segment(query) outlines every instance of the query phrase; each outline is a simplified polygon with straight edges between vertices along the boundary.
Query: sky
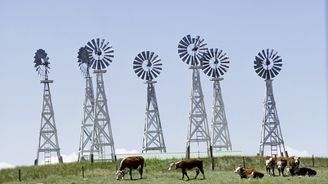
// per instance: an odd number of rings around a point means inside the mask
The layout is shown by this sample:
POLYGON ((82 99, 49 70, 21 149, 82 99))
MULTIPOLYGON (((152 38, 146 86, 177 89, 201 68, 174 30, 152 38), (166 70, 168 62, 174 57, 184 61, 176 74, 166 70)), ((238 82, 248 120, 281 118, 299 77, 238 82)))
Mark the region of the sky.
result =
MULTIPOLYGON (((230 67, 221 84, 222 91, 233 150, 240 151, 244 155, 254 155, 258 152, 264 107, 265 83, 254 71, 253 66, 255 55, 264 48, 276 49, 283 60, 283 69, 273 82, 273 90, 283 136, 288 151, 306 156, 328 156, 327 97, 327 35, 326 4, 324 0, 311 1, 285 0, 268 1, 258 0, 246 1, 240 0, 222 1, 207 0, 155 1, 146 0, 134 1, 113 1, 103 0, 91 1, 63 0, 53 1, 29 0, 31 1, 3 0, 0 3, 0 40, 1 66, 0 79, 1 83, 0 98, 0 166, 32 165, 36 156, 40 126, 40 119, 43 87, 40 83, 40 78, 34 69, 33 58, 37 49, 42 48, 48 53, 51 69, 49 76, 55 82, 50 85, 61 152, 64 158, 77 154, 79 145, 80 127, 84 94, 84 79, 77 62, 78 49, 94 38, 104 38, 112 44, 114 49, 114 59, 104 77, 113 134, 116 149, 125 152, 141 152, 146 101, 146 84, 133 73, 132 63, 135 57, 140 51, 149 50, 159 55, 163 64, 163 69, 155 85, 164 137, 168 152, 184 152, 187 133, 191 86, 191 69, 178 57, 177 48, 179 40, 187 34, 199 35, 204 38, 209 48, 218 48, 226 52, 230 60, 230 67)), ((211 119, 213 94, 212 83, 206 75, 201 72, 201 80, 209 124, 211 119)))

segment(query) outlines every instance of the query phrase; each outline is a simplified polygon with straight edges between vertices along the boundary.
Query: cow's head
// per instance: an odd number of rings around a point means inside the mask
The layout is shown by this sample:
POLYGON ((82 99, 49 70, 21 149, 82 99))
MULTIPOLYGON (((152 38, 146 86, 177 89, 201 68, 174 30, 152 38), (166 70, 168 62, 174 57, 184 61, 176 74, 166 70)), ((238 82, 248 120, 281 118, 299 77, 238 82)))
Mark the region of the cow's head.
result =
POLYGON ((240 166, 236 168, 234 172, 240 175, 242 170, 242 167, 240 166))
POLYGON ((169 170, 173 170, 178 169, 176 167, 176 163, 171 163, 168 169, 169 170))
POLYGON ((298 167, 300 163, 300 157, 294 157, 295 163, 298 167))
POLYGON ((274 164, 274 160, 271 156, 269 159, 265 161, 267 163, 265 163, 267 167, 272 166, 274 164))
POLYGON ((119 180, 123 180, 124 178, 125 173, 123 171, 119 170, 116 172, 116 179, 119 180))

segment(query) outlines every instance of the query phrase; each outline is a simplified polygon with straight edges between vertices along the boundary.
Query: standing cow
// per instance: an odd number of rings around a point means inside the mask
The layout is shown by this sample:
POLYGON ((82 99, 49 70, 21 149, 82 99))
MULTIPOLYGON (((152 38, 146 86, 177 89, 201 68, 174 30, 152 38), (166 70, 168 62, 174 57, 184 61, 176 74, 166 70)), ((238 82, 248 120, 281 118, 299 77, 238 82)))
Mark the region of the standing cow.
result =
POLYGON ((274 173, 275 164, 276 162, 274 161, 276 161, 273 157, 269 156, 266 156, 264 157, 265 161, 266 170, 268 175, 274 175, 272 176, 276 175, 274 173), (271 172, 272 170, 272 174, 271 172))
POLYGON ((116 173, 116 178, 117 180, 121 180, 124 179, 124 175, 125 175, 124 171, 127 167, 129 170, 130 178, 132 181, 132 169, 138 169, 138 170, 140 174, 140 179, 142 179, 143 170, 144 164, 144 158, 141 156, 130 156, 132 157, 127 157, 122 160, 120 164, 119 170, 116 173))
POLYGON ((203 161, 199 159, 190 159, 188 160, 182 160, 178 162, 172 163, 170 165, 168 170, 171 170, 181 168, 182 172, 182 179, 183 181, 185 174, 189 181, 189 176, 187 174, 186 170, 190 170, 191 169, 196 168, 196 171, 195 180, 199 174, 199 170, 202 173, 203 177, 204 180, 205 178, 203 167, 203 161))
POLYGON ((279 176, 285 176, 284 171, 287 165, 287 159, 283 157, 279 157, 276 159, 276 163, 279 174, 279 176))

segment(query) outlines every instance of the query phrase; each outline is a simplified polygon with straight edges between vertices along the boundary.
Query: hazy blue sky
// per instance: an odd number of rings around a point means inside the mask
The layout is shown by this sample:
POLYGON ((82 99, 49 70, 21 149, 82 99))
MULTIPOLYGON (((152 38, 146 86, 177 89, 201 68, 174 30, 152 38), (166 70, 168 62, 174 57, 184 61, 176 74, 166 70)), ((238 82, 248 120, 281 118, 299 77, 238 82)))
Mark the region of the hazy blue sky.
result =
MULTIPOLYGON (((177 53, 178 41, 187 34, 200 35, 205 39, 209 48, 216 47, 225 51, 231 59, 230 68, 221 84, 233 148, 247 155, 253 155, 258 152, 265 90, 265 82, 254 72, 253 65, 254 57, 261 49, 274 48, 283 59, 283 69, 273 82, 274 93, 286 147, 308 154, 328 156, 327 127, 327 75, 326 52, 325 1, 286 0, 265 1, 261 0, 199 1, 188 0, 178 1, 104 1, 63 1, 35 1, 0 0, 0 50, 1 56, 0 89, 0 162, 16 165, 32 164, 36 156, 39 130, 43 87, 33 66, 33 59, 35 51, 40 48, 44 48, 50 57, 51 71, 49 78, 54 80, 51 89, 60 146, 62 155, 68 155, 78 151, 84 89, 84 79, 78 67, 77 58, 78 49, 92 39, 99 37, 110 41, 115 51, 114 61, 109 68, 105 76, 105 82, 115 147, 141 151, 146 100, 146 85, 133 73, 132 64, 135 55, 144 50, 152 50, 162 58, 163 70, 156 83, 157 98, 168 152, 184 151, 187 132, 190 93, 191 89, 191 71, 180 59, 177 53)), ((212 83, 207 76, 202 73, 201 77, 209 121, 211 118, 212 94, 212 83)))

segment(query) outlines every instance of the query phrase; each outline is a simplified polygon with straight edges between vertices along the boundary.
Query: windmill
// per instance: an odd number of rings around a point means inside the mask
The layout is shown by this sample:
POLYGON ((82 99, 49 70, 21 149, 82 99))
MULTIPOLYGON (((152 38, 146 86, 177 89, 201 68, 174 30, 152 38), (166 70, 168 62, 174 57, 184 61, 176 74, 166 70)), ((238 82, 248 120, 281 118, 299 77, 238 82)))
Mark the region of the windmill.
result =
POLYGON ((213 92, 214 96, 212 116, 212 147, 220 150, 224 149, 228 150, 232 150, 232 146, 228 126, 224 104, 221 92, 220 81, 224 80, 222 77, 227 70, 228 70, 230 61, 226 54, 223 51, 216 48, 214 49, 212 48, 207 51, 203 58, 201 62, 203 72, 210 77, 213 82, 213 92))
POLYGON ((41 83, 44 83, 43 100, 42 110, 41 117, 41 123, 39 137, 39 141, 37 153, 37 156, 34 162, 34 166, 39 164, 40 153, 41 155, 43 152, 44 160, 44 164, 51 164, 51 153, 54 152, 57 154, 58 160, 59 163, 63 163, 62 155, 61 157, 60 153, 60 149, 58 141, 57 130, 55 122, 54 113, 51 97, 50 87, 49 84, 54 82, 52 80, 48 80, 48 74, 50 69, 49 65, 50 65, 49 59, 46 52, 42 49, 38 49, 35 54, 34 61, 36 70, 41 77, 42 78, 41 83))
POLYGON ((282 66, 282 60, 278 53, 272 49, 268 49, 260 51, 256 57, 255 55, 254 68, 256 73, 265 80, 266 86, 266 94, 264 102, 264 115, 262 123, 261 138, 259 148, 259 154, 263 157, 266 145, 270 147, 271 156, 277 156, 279 152, 282 157, 284 152, 288 158, 288 154, 285 149, 284 142, 281 129, 275 102, 273 94, 272 82, 274 77, 278 75, 281 70, 282 66))
POLYGON ((81 125, 80 140, 78 156, 78 161, 85 160, 86 160, 91 153, 91 148, 93 135, 94 117, 94 93, 92 81, 92 78, 89 71, 91 64, 92 64, 87 50, 86 47, 82 47, 79 49, 78 56, 78 64, 81 71, 85 79, 85 95, 83 107, 83 117, 81 125))
POLYGON ((204 54, 207 50, 206 45, 203 38, 199 36, 193 37, 191 35, 187 35, 181 39, 178 45, 178 53, 183 62, 184 62, 191 67, 188 69, 192 69, 192 86, 190 107, 189 118, 188 131, 186 145, 186 158, 190 158, 190 143, 198 143, 205 142, 207 146, 207 150, 208 156, 212 157, 212 149, 209 131, 208 126, 207 116, 204 102, 204 98, 201 86, 199 71, 202 67, 201 66, 201 60, 204 54))
POLYGON ((139 77, 143 80, 146 80, 147 88, 147 100, 145 116, 145 120, 143 141, 143 145, 142 152, 155 151, 166 152, 166 150, 160 118, 154 85, 157 81, 153 81, 160 73, 162 69, 162 65, 161 60, 158 55, 153 52, 147 51, 143 51, 136 56, 133 63, 133 68, 138 77, 139 77))
POLYGON ((91 162, 93 162, 94 158, 98 160, 108 160, 115 161, 116 159, 114 144, 108 108, 107 101, 104 84, 103 75, 106 71, 106 67, 112 62, 114 56, 113 53, 114 51, 111 45, 106 40, 97 38, 89 41, 85 47, 88 53, 88 56, 90 60, 90 66, 94 71, 96 75, 96 92, 94 110, 94 124, 92 134, 92 140, 90 158, 91 162))

